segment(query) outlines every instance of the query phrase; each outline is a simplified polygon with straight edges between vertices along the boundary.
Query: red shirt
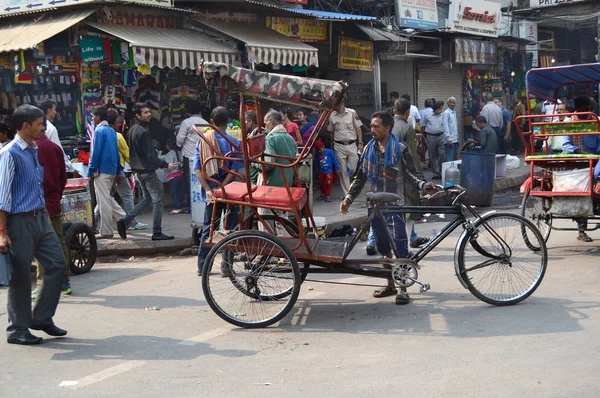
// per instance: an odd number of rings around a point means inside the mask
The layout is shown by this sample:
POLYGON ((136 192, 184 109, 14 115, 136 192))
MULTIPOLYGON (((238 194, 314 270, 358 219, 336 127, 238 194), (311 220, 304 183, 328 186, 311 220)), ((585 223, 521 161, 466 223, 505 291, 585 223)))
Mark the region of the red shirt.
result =
POLYGON ((297 133, 299 132, 299 128, 297 124, 293 122, 290 122, 284 126, 289 135, 291 135, 295 142, 297 139, 297 133))
POLYGON ((40 163, 44 168, 44 178, 43 182, 44 194, 46 205, 46 209, 51 217, 62 214, 61 200, 67 180, 63 151, 60 147, 51 141, 44 135, 39 138, 35 142, 38 147, 38 158, 40 163))

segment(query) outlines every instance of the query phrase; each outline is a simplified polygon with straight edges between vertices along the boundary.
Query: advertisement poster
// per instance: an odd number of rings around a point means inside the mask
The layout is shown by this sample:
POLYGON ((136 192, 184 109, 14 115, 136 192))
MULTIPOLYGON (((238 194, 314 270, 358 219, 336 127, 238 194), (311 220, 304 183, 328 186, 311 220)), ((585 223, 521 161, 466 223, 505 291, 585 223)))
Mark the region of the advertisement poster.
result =
POLYGON ((481 36, 494 37, 498 37, 502 19, 501 4, 489 1, 481 0, 455 0, 450 4, 449 17, 449 31, 481 36))
POLYGON ((587 1, 585 0, 530 0, 530 8, 542 8, 559 5, 569 4, 578 2, 587 1))
POLYGON ((455 39, 455 51, 456 55, 455 60, 456 63, 474 64, 494 64, 498 61, 496 59, 497 53, 497 47, 496 43, 484 41, 468 39, 455 39))
POLYGON ((438 30, 440 26, 439 25, 436 0, 395 0, 396 10, 396 14, 400 28, 409 28, 429 30, 438 30))
POLYGON ((300 18, 274 17, 267 17, 266 22, 267 27, 285 36, 287 36, 303 42, 323 42, 327 41, 328 35, 328 22, 320 20, 300 18))
POLYGON ((338 68, 361 70, 367 70, 371 71, 373 68, 373 43, 369 42, 359 41, 340 37, 339 46, 338 68))

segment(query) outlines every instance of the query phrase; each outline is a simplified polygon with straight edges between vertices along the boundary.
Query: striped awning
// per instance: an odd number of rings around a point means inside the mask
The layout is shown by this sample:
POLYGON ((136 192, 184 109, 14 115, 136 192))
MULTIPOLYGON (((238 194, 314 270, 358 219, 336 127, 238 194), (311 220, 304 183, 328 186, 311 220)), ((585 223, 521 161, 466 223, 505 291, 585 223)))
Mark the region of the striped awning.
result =
POLYGON ((210 39, 201 33, 193 30, 181 29, 168 29, 133 27, 121 25, 86 23, 91 27, 100 30, 130 43, 134 50, 135 63, 139 65, 156 66, 160 68, 184 68, 196 69, 204 62, 221 62, 229 64, 238 64, 239 52, 210 39))
POLYGON ((208 20, 202 15, 198 15, 194 18, 203 25, 215 31, 246 44, 249 61, 258 63, 287 65, 298 66, 314 66, 318 67, 318 49, 307 44, 281 34, 269 28, 256 25, 251 26, 241 23, 229 23, 224 21, 208 20))

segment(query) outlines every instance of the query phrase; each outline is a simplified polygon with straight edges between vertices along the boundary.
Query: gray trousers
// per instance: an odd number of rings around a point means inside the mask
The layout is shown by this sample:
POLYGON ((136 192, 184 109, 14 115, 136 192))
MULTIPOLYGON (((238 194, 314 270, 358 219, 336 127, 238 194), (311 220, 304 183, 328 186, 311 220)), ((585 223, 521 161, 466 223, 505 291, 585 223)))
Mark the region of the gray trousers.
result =
POLYGON ((35 216, 8 215, 7 224, 8 234, 12 242, 12 251, 11 260, 13 267, 12 281, 8 289, 8 325, 7 332, 8 338, 17 338, 23 336, 31 325, 52 325, 56 309, 59 301, 65 270, 66 261, 58 238, 45 211, 35 216), (45 270, 42 281, 32 312, 31 293, 31 266, 34 256, 45 270))
POLYGON ((163 201, 164 190, 163 186, 155 172, 140 172, 138 175, 142 191, 142 199, 125 218, 125 222, 129 222, 131 221, 140 214, 152 203, 153 208, 153 234, 157 235, 162 233, 162 229, 163 201))
POLYGON ((131 213, 134 207, 133 196, 133 192, 129 184, 129 181, 126 176, 123 170, 118 173, 119 181, 117 184, 116 178, 113 184, 113 188, 122 200, 123 208, 127 214, 131 213))
POLYGON ((430 158, 430 167, 434 173, 434 174, 441 175, 441 169, 442 165, 445 161, 445 156, 444 135, 442 134, 435 136, 427 133, 427 142, 428 150, 430 158))

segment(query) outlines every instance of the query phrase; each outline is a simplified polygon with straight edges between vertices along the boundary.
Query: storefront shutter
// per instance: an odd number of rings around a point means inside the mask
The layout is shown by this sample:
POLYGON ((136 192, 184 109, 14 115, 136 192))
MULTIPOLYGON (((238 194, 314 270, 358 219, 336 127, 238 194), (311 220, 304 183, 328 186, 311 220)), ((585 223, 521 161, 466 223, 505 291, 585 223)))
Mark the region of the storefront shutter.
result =
POLYGON ((447 102, 448 97, 455 97, 457 101, 456 110, 459 134, 459 138, 462 143, 463 137, 463 110, 464 106, 463 99, 463 70, 460 65, 455 64, 452 69, 438 65, 433 66, 429 65, 420 65, 417 67, 418 79, 418 106, 420 110, 424 109, 424 101, 428 98, 434 98, 437 100, 447 102))

